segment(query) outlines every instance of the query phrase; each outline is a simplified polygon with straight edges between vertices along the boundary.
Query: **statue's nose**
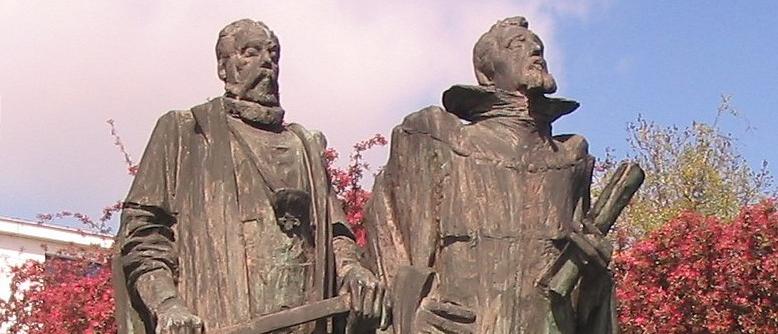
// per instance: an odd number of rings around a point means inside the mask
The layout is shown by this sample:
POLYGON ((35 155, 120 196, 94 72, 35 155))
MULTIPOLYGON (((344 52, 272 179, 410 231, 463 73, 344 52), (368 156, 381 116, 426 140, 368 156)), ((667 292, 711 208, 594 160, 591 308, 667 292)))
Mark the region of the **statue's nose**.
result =
POLYGON ((271 56, 270 51, 266 50, 264 50, 260 53, 260 57, 261 67, 271 69, 273 64, 273 60, 271 56))
POLYGON ((542 48, 539 43, 531 43, 531 55, 534 56, 542 56, 542 48))

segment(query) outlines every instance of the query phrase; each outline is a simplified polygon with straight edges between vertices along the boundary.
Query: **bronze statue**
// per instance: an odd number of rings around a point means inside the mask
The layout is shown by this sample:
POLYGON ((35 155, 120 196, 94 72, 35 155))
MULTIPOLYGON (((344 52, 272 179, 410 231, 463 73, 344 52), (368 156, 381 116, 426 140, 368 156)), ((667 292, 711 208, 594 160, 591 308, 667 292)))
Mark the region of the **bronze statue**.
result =
MULTIPOLYGON (((245 19, 227 25, 220 33, 216 47, 219 77, 225 84, 225 95, 187 110, 169 112, 160 118, 152 134, 123 209, 117 244, 121 253, 114 259, 120 333, 240 333, 253 320, 261 316, 333 297, 339 292, 348 292, 353 319, 373 324, 384 312, 384 288, 374 275, 357 261, 357 247, 330 185, 323 162, 324 137, 299 125, 283 123, 284 111, 279 102, 278 79, 280 46, 274 33, 263 23, 245 19)), ((337 332, 345 328, 340 321, 329 322, 326 318, 280 331, 284 333, 324 333, 330 328, 337 332)))
POLYGON ((589 155, 587 141, 579 135, 552 135, 551 123, 580 106, 575 101, 545 96, 556 91, 556 82, 547 69, 542 40, 531 31, 524 17, 514 17, 497 22, 475 45, 473 57, 478 86, 455 85, 443 94, 443 108, 432 106, 409 115, 393 130, 389 162, 377 178, 366 216, 370 254, 379 275, 394 290, 404 288, 393 282, 409 267, 426 268, 435 273, 422 300, 416 305, 394 304, 394 333, 609 333, 616 327, 612 318, 611 281, 607 267, 610 259, 610 244, 602 238, 642 181, 642 172, 636 165, 624 165, 590 211, 590 188, 594 158, 589 155))

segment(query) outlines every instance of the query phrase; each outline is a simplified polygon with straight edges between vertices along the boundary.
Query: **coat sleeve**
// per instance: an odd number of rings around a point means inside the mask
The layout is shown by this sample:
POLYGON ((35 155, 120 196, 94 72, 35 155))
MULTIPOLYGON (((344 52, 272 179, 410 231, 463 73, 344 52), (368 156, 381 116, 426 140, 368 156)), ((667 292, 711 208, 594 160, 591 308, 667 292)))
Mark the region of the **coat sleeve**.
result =
MULTIPOLYGON (((332 227, 332 246, 335 263, 335 270, 338 278, 341 278, 348 270, 352 266, 359 263, 359 248, 355 241, 355 235, 347 220, 343 207, 343 203, 338 197, 332 185, 331 177, 329 173, 325 173, 327 178, 326 189, 328 198, 327 202, 327 206, 329 222, 332 227)), ((319 160, 323 170, 327 171, 325 154, 327 145, 327 140, 323 133, 316 131, 310 131, 312 144, 321 155, 319 160)))
MULTIPOLYGON (((327 178, 328 216, 333 228, 333 237, 343 237, 355 239, 354 234, 348 223, 346 215, 343 208, 343 202, 337 196, 333 188, 329 173, 325 173, 327 178)), ((315 146, 315 151, 320 153, 319 160, 316 162, 321 164, 323 170, 327 171, 325 154, 327 147, 327 140, 325 135, 319 131, 311 131, 305 130, 310 136, 310 145, 315 146)))
POLYGON ((136 279, 145 273, 161 269, 169 271, 173 279, 177 278, 178 263, 172 227, 175 223, 175 211, 173 207, 178 155, 180 140, 179 131, 175 112, 170 112, 159 118, 140 163, 138 171, 124 204, 122 213, 118 239, 121 262, 130 294, 134 294, 136 279))

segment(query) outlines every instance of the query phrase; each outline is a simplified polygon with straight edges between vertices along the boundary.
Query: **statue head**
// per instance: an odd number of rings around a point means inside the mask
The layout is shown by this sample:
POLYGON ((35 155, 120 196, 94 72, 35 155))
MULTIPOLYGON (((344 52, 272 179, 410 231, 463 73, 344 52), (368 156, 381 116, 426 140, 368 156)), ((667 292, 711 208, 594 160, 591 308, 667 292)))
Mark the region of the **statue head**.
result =
POLYGON ((225 84, 225 96, 247 101, 254 102, 267 106, 279 106, 278 82, 280 47, 277 37, 264 23, 247 19, 243 19, 229 24, 220 31, 216 47, 216 52, 218 63, 218 76, 225 84))
POLYGON ((556 92, 557 87, 554 78, 548 71, 546 62, 544 58, 544 47, 540 38, 529 29, 527 20, 523 17, 512 17, 497 22, 484 34, 480 38, 473 49, 473 59, 477 80, 481 86, 491 86, 513 92, 517 91, 529 96, 556 92))

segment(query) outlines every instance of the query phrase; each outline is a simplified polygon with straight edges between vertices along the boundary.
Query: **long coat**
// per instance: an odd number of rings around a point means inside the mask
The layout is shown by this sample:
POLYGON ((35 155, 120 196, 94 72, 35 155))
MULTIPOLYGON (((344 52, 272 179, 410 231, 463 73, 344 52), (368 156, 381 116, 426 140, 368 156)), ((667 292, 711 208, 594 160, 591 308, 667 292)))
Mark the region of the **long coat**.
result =
MULTIPOLYGON (((153 270, 169 270, 176 279, 178 293, 192 311, 204 320, 207 333, 217 333, 226 328, 245 323, 253 317, 330 296, 334 285, 334 260, 324 247, 331 247, 332 228, 327 240, 316 247, 304 237, 287 235, 279 226, 264 178, 283 171, 272 161, 260 167, 252 163, 249 150, 237 144, 235 131, 231 130, 224 99, 218 98, 188 110, 169 112, 159 119, 140 163, 139 170, 125 203, 117 240, 121 253, 115 260, 114 276, 117 299, 117 318, 121 333, 153 333, 154 321, 141 304, 134 289, 135 282, 140 275, 153 270), (326 260, 313 266, 321 254, 326 260)), ((323 162, 324 138, 318 134, 310 132, 298 125, 290 125, 283 131, 288 135, 291 128, 309 148, 308 156, 300 156, 298 170, 308 173, 306 189, 320 209, 314 221, 338 225, 334 230, 344 235, 348 234, 340 208, 334 202, 323 162)), ((267 152, 254 152, 261 159, 271 155, 267 152)))
POLYGON ((574 333, 576 322, 571 299, 552 304, 534 283, 557 256, 566 235, 581 228, 574 221, 588 210, 590 181, 593 162, 583 138, 575 135, 551 136, 550 121, 576 108, 578 103, 570 101, 548 101, 549 114, 545 124, 505 99, 505 94, 478 87, 455 86, 443 96, 446 109, 433 106, 409 115, 393 131, 389 161, 377 179, 367 211, 365 224, 369 240, 368 248, 377 270, 388 282, 392 282, 399 266, 408 265, 432 268, 436 273, 436 282, 428 297, 468 307, 476 313, 476 333, 574 333))

